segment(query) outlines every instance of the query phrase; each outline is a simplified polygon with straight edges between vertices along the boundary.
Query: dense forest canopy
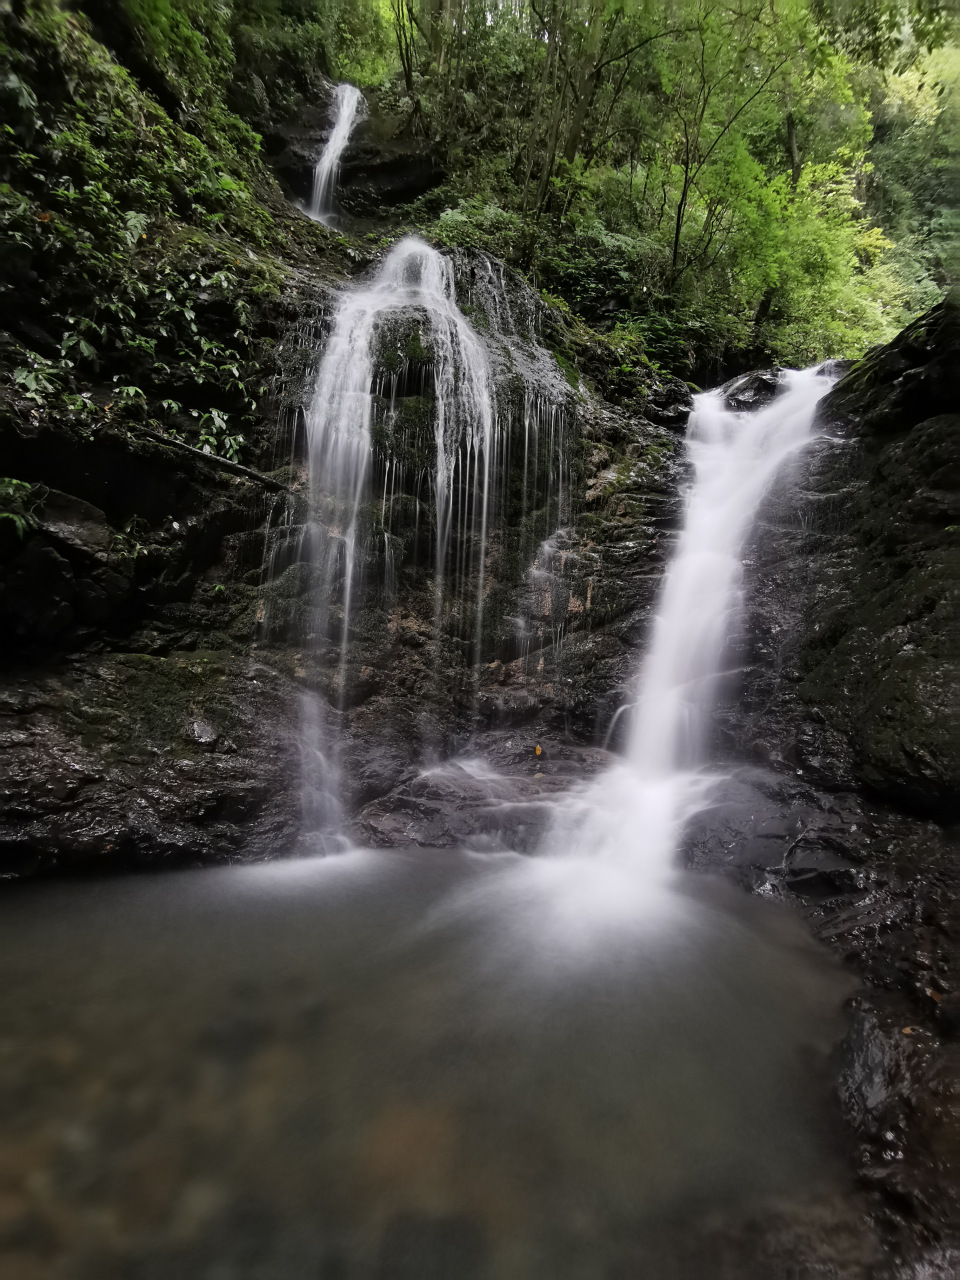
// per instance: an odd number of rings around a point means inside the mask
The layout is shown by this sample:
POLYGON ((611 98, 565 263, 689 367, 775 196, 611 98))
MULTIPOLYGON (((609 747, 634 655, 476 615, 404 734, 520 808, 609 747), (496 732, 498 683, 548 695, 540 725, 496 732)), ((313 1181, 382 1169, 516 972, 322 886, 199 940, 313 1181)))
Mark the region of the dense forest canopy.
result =
MULTIPOLYGON (((638 358, 700 380, 765 359, 801 364, 832 355, 855 355, 934 303, 957 275, 960 172, 960 62, 951 12, 939 0, 340 0, 15 0, 1 20, 0 103, 3 112, 0 199, 8 283, 28 267, 41 276, 44 342, 29 338, 29 304, 16 321, 31 358, 16 358, 14 377, 30 396, 78 382, 70 369, 107 374, 115 357, 131 405, 137 400, 137 345, 145 377, 192 362, 218 394, 194 397, 207 445, 236 456, 235 425, 258 377, 243 318, 252 295, 275 289, 286 247, 330 234, 280 217, 260 141, 268 125, 324 103, 332 79, 361 85, 378 116, 441 160, 445 181, 366 238, 379 244, 409 225, 439 243, 483 246, 504 258, 622 351, 625 368, 638 358), (212 345, 191 318, 199 279, 235 313, 234 339, 212 345)), ((190 394, 172 388, 170 403, 190 408, 190 394)))
POLYGON ((489 245, 565 299, 594 324, 628 326, 676 365, 690 359, 690 350, 743 349, 802 363, 825 354, 850 354, 891 333, 932 302, 955 274, 959 63, 947 10, 934 3, 810 3, 806 0, 722 3, 706 0, 529 0, 503 5, 480 0, 391 0, 389 7, 347 1, 327 40, 332 71, 391 94, 409 127, 442 147, 452 176, 441 198, 426 202, 440 238, 489 245))

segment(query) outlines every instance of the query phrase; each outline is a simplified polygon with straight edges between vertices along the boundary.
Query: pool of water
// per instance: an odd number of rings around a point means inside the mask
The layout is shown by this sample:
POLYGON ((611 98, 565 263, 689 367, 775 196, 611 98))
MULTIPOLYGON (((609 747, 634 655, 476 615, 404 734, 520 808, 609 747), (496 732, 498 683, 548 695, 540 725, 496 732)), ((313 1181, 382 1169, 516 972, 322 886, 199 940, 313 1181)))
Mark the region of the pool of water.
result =
POLYGON ((786 913, 704 879, 679 878, 639 902, 617 881, 603 884, 604 910, 590 911, 597 864, 474 854, 355 851, 338 857, 89 883, 44 883, 16 887, 0 901, 0 981, 5 994, 0 1044, 0 1274, 13 1280, 639 1280, 779 1277, 818 1237, 843 1238, 856 1253, 855 1212, 844 1217, 848 1191, 827 1065, 851 986, 786 913))

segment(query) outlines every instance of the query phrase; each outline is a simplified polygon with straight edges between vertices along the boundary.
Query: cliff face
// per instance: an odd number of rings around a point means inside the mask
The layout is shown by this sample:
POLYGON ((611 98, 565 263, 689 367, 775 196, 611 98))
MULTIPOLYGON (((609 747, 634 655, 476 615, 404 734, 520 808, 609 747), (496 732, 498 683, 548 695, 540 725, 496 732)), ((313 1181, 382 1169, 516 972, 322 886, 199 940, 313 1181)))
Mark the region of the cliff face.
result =
POLYGON ((5 469, 20 480, 21 530, 10 520, 0 521, 0 616, 3 620, 5 669, 0 677, 3 768, 1 863, 7 876, 55 866, 145 864, 172 858, 222 857, 248 843, 247 821, 267 805, 282 830, 283 756, 270 750, 259 729, 264 704, 276 711, 278 675, 253 669, 247 656, 258 594, 263 542, 261 527, 275 495, 272 486, 172 444, 119 431, 80 432, 38 416, 35 423, 12 411, 0 424, 5 469))
MULTIPOLYGON (((76 862, 189 861, 276 854, 295 847, 300 822, 298 726, 304 697, 336 699, 336 648, 308 642, 302 621, 310 605, 310 575, 297 550, 265 593, 263 564, 278 535, 296 547, 295 515, 305 481, 297 406, 309 392, 318 331, 291 318, 286 331, 281 444, 264 418, 259 466, 293 462, 263 478, 134 430, 86 430, 38 413, 9 412, 3 425, 7 469, 24 483, 26 528, 2 521, 7 759, 4 840, 7 873, 76 862)), ((683 467, 675 421, 683 422, 685 390, 671 383, 641 388, 632 404, 612 406, 584 384, 568 388, 569 508, 561 525, 520 510, 518 448, 497 480, 504 504, 490 532, 482 661, 472 673, 470 645, 450 643, 437 661, 429 550, 411 534, 413 500, 392 475, 397 528, 371 539, 343 710, 329 712, 328 732, 343 741, 347 813, 358 813, 356 835, 380 843, 441 843, 506 837, 479 795, 465 800, 466 778, 423 782, 419 764, 432 750, 457 750, 481 726, 490 758, 525 780, 515 798, 527 802, 601 766, 596 750, 628 695, 679 507, 683 467)), ((956 809, 956 711, 951 697, 956 580, 947 531, 955 522, 955 419, 942 412, 956 337, 956 308, 949 302, 843 378, 823 406, 824 432, 774 494, 748 559, 749 613, 734 664, 745 669, 717 717, 724 751, 831 794, 861 792, 865 802, 942 820, 956 809)), ((406 425, 378 443, 377 493, 389 469, 430 446, 430 404, 407 370, 406 425)), ((593 370, 592 386, 602 391, 604 369, 548 312, 543 341, 593 370)), ((754 848, 774 863, 783 851, 768 835, 754 848)), ((468 306, 470 265, 459 266, 468 306)))
MULTIPOLYGON (((483 569, 483 627, 462 603, 481 595, 476 561, 441 607, 464 617, 439 645, 430 511, 420 513, 424 476, 436 463, 434 362, 412 314, 383 343, 376 372, 381 402, 356 614, 342 670, 338 637, 317 635, 302 414, 340 290, 377 264, 381 235, 345 245, 286 207, 263 169, 241 200, 237 175, 203 163, 216 180, 185 193, 173 161, 164 191, 181 216, 118 235, 101 278, 68 270, 107 233, 55 203, 53 170, 20 200, 18 239, 0 243, 0 299, 7 303, 0 364, 0 875, 239 861, 303 851, 302 777, 336 741, 347 834, 369 844, 533 848, 551 796, 608 765, 682 509, 687 388, 647 367, 631 371, 613 351, 484 255, 456 254, 457 300, 489 345, 505 427, 483 569), (562 407, 563 503, 546 475, 533 493, 524 456, 528 392, 511 360, 532 360, 544 399, 562 407), (225 429, 243 431, 242 464, 197 452, 203 420, 216 453, 234 452, 225 429), (120 280, 131 312, 122 325, 95 309, 120 280), (500 774, 496 781, 461 764, 426 767, 469 748, 500 774), (65 350, 77 358, 62 387, 46 387, 65 350), (103 336, 93 357, 74 339, 95 323, 103 336), (494 318, 500 306, 534 319, 510 330, 494 318)), ((866 980, 841 1056, 841 1095, 859 1141, 858 1170, 877 1217, 891 1231, 945 1248, 960 1189, 958 850, 952 826, 960 809, 956 536, 960 474, 955 372, 960 354, 960 313, 955 296, 849 371, 823 403, 820 436, 772 493, 745 562, 745 625, 730 649, 731 680, 717 715, 717 753, 737 764, 685 841, 686 862, 801 908, 815 932, 866 980)), ((346 160, 346 202, 366 216, 437 179, 434 163, 383 141, 373 127, 346 160)), ((267 131, 266 150, 290 195, 303 192, 322 132, 320 114, 267 131)), ((34 30, 19 69, 28 88, 54 76, 62 106, 83 32, 66 21, 56 59, 34 30)), ((21 94, 17 131, 52 165, 44 137, 65 124, 21 94)), ((729 388, 742 408, 777 392, 769 374, 729 388)), ((130 116, 156 130, 157 105, 139 93, 130 116)), ((142 138, 129 137, 124 162, 134 164, 142 138)), ((110 93, 135 91, 111 70, 110 93)), ((192 146, 177 132, 170 156, 192 146)))
POLYGON ((260 331, 273 348, 273 397, 264 399, 245 454, 254 469, 193 451, 143 421, 77 420, 10 399, 0 420, 12 518, 0 522, 0 613, 4 620, 3 870, 10 876, 51 868, 182 863, 280 855, 297 847, 301 825, 301 777, 312 750, 299 735, 304 716, 325 716, 322 741, 338 743, 342 799, 360 837, 380 843, 441 843, 491 834, 487 804, 451 822, 463 799, 455 786, 439 805, 411 798, 427 756, 460 749, 480 727, 517 757, 534 795, 599 766, 603 757, 588 746, 621 702, 679 508, 677 430, 690 396, 679 382, 638 378, 619 407, 600 396, 608 355, 481 254, 456 257, 458 292, 491 355, 500 435, 493 464, 479 665, 474 653, 479 565, 470 535, 452 543, 450 562, 469 566, 443 585, 444 636, 435 631, 434 515, 423 477, 436 464, 431 353, 419 350, 422 316, 402 317, 382 339, 375 377, 383 392, 368 508, 364 507, 360 578, 343 670, 338 635, 318 636, 303 419, 333 308, 322 273, 296 285, 261 313, 260 331), (533 744, 541 737, 557 747, 536 770, 533 744), (561 743, 572 762, 555 780, 561 743))
POLYGON ((960 1191, 960 1108, 957 1101, 957 1038, 960 1033, 960 915, 956 895, 960 856, 956 833, 960 736, 957 695, 959 563, 956 548, 960 478, 960 426, 953 389, 960 350, 957 298, 952 297, 850 370, 820 405, 820 434, 772 494, 745 561, 746 603, 743 632, 733 645, 730 666, 739 670, 718 710, 718 750, 741 763, 687 836, 687 859, 697 868, 724 869, 753 891, 798 903, 816 933, 865 979, 840 1060, 841 1095, 858 1140, 858 1170, 879 1221, 903 1240, 927 1240, 925 1259, 949 1259, 960 1191))
POLYGON ((821 406, 821 435, 772 499, 769 518, 751 552, 751 571, 757 585, 746 630, 756 640, 742 655, 749 667, 743 704, 728 704, 724 718, 727 736, 744 749, 777 758, 830 787, 857 788, 926 816, 954 822, 960 810, 960 711, 957 704, 960 573, 955 531, 960 520, 960 420, 955 411, 955 371, 960 354, 960 302, 955 295, 842 377, 821 406))
MULTIPOLYGON (((407 375, 433 367, 398 334, 377 375, 392 385, 401 416, 378 437, 375 488, 391 474, 393 528, 369 502, 361 610, 350 641, 349 688, 339 690, 333 648, 311 636, 312 584, 302 545, 305 485, 303 410, 337 297, 353 276, 372 270, 393 227, 374 227, 350 242, 305 218, 284 199, 272 173, 299 195, 328 125, 323 84, 313 79, 249 97, 213 43, 195 59, 161 58, 150 29, 131 28, 124 5, 103 6, 25 8, 0 16, 10 122, 1 153, 5 229, 0 241, 0 487, 0 648, 4 758, 0 867, 8 876, 56 868, 209 861, 283 853, 296 846, 301 824, 299 727, 305 709, 330 703, 328 733, 344 745, 342 778, 349 813, 414 780, 426 750, 462 746, 477 725, 525 726, 531 741, 544 730, 588 738, 617 702, 613 687, 627 675, 637 625, 652 598, 661 531, 674 518, 676 430, 688 398, 684 387, 640 369, 504 275, 492 303, 541 309, 544 398, 566 397, 568 511, 525 506, 517 453, 496 477, 502 504, 491 526, 479 679, 472 667, 470 619, 437 657, 428 509, 417 530, 416 468, 430 465, 433 404, 429 375, 415 388, 407 375), (226 99, 263 132, 263 151, 226 99)), ((373 113, 344 170, 349 201, 364 209, 388 205, 397 167, 413 172, 387 121, 373 113)), ((466 254, 458 266, 458 296, 495 348, 508 347, 479 295, 494 265, 466 254)), ((501 359, 497 397, 512 415, 514 446, 524 425, 523 393, 501 359)))

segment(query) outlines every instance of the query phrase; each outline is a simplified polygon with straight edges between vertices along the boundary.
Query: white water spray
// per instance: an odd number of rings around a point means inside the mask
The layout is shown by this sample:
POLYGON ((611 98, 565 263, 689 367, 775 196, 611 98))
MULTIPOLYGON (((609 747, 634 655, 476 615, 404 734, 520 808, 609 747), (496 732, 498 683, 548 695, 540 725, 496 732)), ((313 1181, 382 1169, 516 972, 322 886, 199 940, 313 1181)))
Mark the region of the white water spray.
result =
MULTIPOLYGON (((268 554, 269 600, 262 611, 266 627, 282 625, 290 591, 277 586, 287 572, 308 589, 311 607, 306 617, 285 613, 328 670, 336 663, 331 701, 343 711, 349 706, 353 670, 361 671, 368 649, 354 620, 358 609, 377 608, 384 626, 403 571, 421 572, 420 548, 427 545, 432 562, 434 659, 439 674, 449 639, 467 658, 476 697, 487 592, 488 556, 499 554, 499 531, 519 514, 525 538, 542 537, 569 516, 571 473, 567 406, 570 391, 555 361, 538 340, 538 299, 520 282, 507 282, 505 268, 478 254, 456 262, 413 236, 394 245, 374 274, 345 291, 337 304, 304 412, 309 481, 308 502, 298 523, 279 524, 268 554), (467 292, 469 306, 486 320, 483 340, 457 305, 458 281, 467 292), (508 481, 518 464, 522 449, 522 494, 508 481)), ((315 832, 339 827, 334 716, 328 717, 331 739, 322 751, 317 717, 305 716, 303 736, 305 824, 315 832)))
POLYGON ((307 211, 313 219, 328 226, 336 211, 336 191, 342 157, 354 127, 362 115, 365 104, 361 92, 352 85, 344 83, 337 86, 333 100, 333 128, 315 167, 311 199, 307 211))
MULTIPOLYGON (((761 410, 746 414, 726 408, 720 391, 698 395, 688 431, 688 446, 694 474, 677 546, 667 568, 649 647, 638 677, 625 758, 564 805, 546 843, 550 852, 589 851, 628 871, 632 893, 659 889, 670 879, 678 841, 685 822, 702 806, 713 781, 704 771, 708 731, 731 625, 741 606, 742 552, 765 494, 784 463, 810 440, 817 403, 834 379, 816 370, 786 373, 784 391, 761 410)), ((621 894, 625 879, 615 874, 612 893, 621 894)))
POLYGON ((695 475, 687 502, 683 528, 674 554, 668 566, 650 645, 639 676, 637 711, 630 734, 628 756, 639 773, 652 777, 667 775, 701 765, 725 645, 741 603, 742 549, 756 518, 761 501, 786 460, 809 441, 816 405, 833 381, 815 370, 786 373, 784 392, 758 411, 742 413, 725 408, 719 391, 698 396, 688 431, 688 448, 695 475))

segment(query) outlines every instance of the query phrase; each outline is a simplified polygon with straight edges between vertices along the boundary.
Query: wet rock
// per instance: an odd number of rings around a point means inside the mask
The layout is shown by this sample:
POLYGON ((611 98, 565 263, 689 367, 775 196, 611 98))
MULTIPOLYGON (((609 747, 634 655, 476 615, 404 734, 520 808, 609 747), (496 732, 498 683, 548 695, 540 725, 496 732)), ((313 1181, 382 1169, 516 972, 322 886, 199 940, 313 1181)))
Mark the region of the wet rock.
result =
MULTIPOLYGON (((244 608, 248 615, 245 640, 251 634, 253 601, 240 585, 219 583, 218 608, 190 607, 201 574, 220 562, 226 579, 249 568, 245 540, 262 518, 268 495, 253 483, 208 467, 201 460, 107 427, 93 434, 41 420, 28 424, 0 416, 0 442, 6 470, 30 484, 32 523, 23 536, 10 535, 6 520, 0 524, 0 655, 10 662, 29 662, 74 648, 127 636, 156 609, 164 610, 163 628, 170 637, 178 610, 184 623, 171 648, 199 625, 207 640, 223 626, 235 626, 244 608), (230 623, 224 618, 228 601, 235 611, 230 623)), ((258 560, 263 542, 255 536, 258 560)))
POLYGON ((219 740, 219 735, 217 731, 208 721, 199 720, 189 722, 184 732, 184 736, 187 740, 197 744, 203 750, 212 751, 219 740))
POLYGON ((67 547, 94 557, 106 555, 116 534, 108 526, 104 513, 86 502, 55 490, 45 490, 37 518, 40 527, 48 537, 63 544, 67 547))
POLYGON ((480 756, 465 755, 446 764, 421 771, 360 810, 353 828, 360 842, 385 847, 466 847, 479 850, 532 852, 538 847, 554 815, 553 798, 584 782, 610 763, 608 753, 574 743, 550 740, 524 730, 485 734, 480 756))
POLYGON ((746 670, 733 698, 725 699, 719 716, 722 738, 738 750, 781 762, 830 787, 859 787, 943 821, 960 814, 960 715, 953 692, 960 681, 957 644, 960 579, 950 531, 960 520, 960 419, 953 414, 925 415, 938 404, 945 368, 960 355, 955 303, 949 301, 845 377, 824 402, 820 415, 825 431, 776 487, 746 561, 752 599, 744 639, 737 642, 730 664, 746 670), (899 388, 891 408, 883 397, 895 384, 899 388))
MULTIPOLYGON (((342 160, 337 198, 345 211, 356 216, 375 216, 395 206, 410 203, 445 180, 446 170, 432 149, 400 134, 401 122, 379 112, 374 95, 367 93, 369 112, 356 128, 342 160)), ((329 97, 301 109, 292 120, 261 121, 266 157, 287 195, 303 205, 310 201, 315 166, 331 131, 329 97)))
POLYGON ((847 373, 833 390, 825 407, 831 415, 842 415, 854 429, 878 436, 907 432, 917 423, 941 414, 954 414, 956 410, 955 382, 957 357, 960 352, 960 290, 954 288, 940 305, 908 326, 893 342, 870 353, 847 373))
POLYGON ((730 409, 743 412, 753 411, 769 403, 779 394, 782 384, 782 372, 778 368, 751 373, 735 378, 723 385, 720 391, 725 406, 730 409))
POLYGON ((361 141, 347 152, 341 172, 340 201, 347 211, 358 216, 376 215, 384 209, 410 203, 440 185, 447 177, 446 169, 429 149, 412 147, 409 143, 363 141, 361 133, 361 141))
POLYGON ((960 993, 954 992, 939 997, 935 1015, 937 1025, 944 1035, 953 1040, 960 1040, 960 993))
POLYGON ((107 654, 8 679, 9 697, 0 712, 0 875, 69 868, 106 869, 154 864, 185 865, 275 854, 291 848, 295 835, 297 756, 286 726, 296 721, 295 687, 276 672, 263 670, 256 680, 242 680, 246 659, 200 651, 161 658, 127 654, 107 654), (209 707, 209 717, 195 714, 209 707))
POLYGON ((687 386, 678 379, 663 379, 655 384, 646 397, 643 410, 645 417, 655 424, 667 427, 682 434, 685 430, 693 404, 692 394, 687 386))
POLYGON ((9 558, 0 581, 0 621, 5 641, 4 647, 17 648, 38 642, 42 644, 54 641, 71 628, 75 621, 76 582, 69 562, 41 538, 31 537, 23 548, 9 558))

